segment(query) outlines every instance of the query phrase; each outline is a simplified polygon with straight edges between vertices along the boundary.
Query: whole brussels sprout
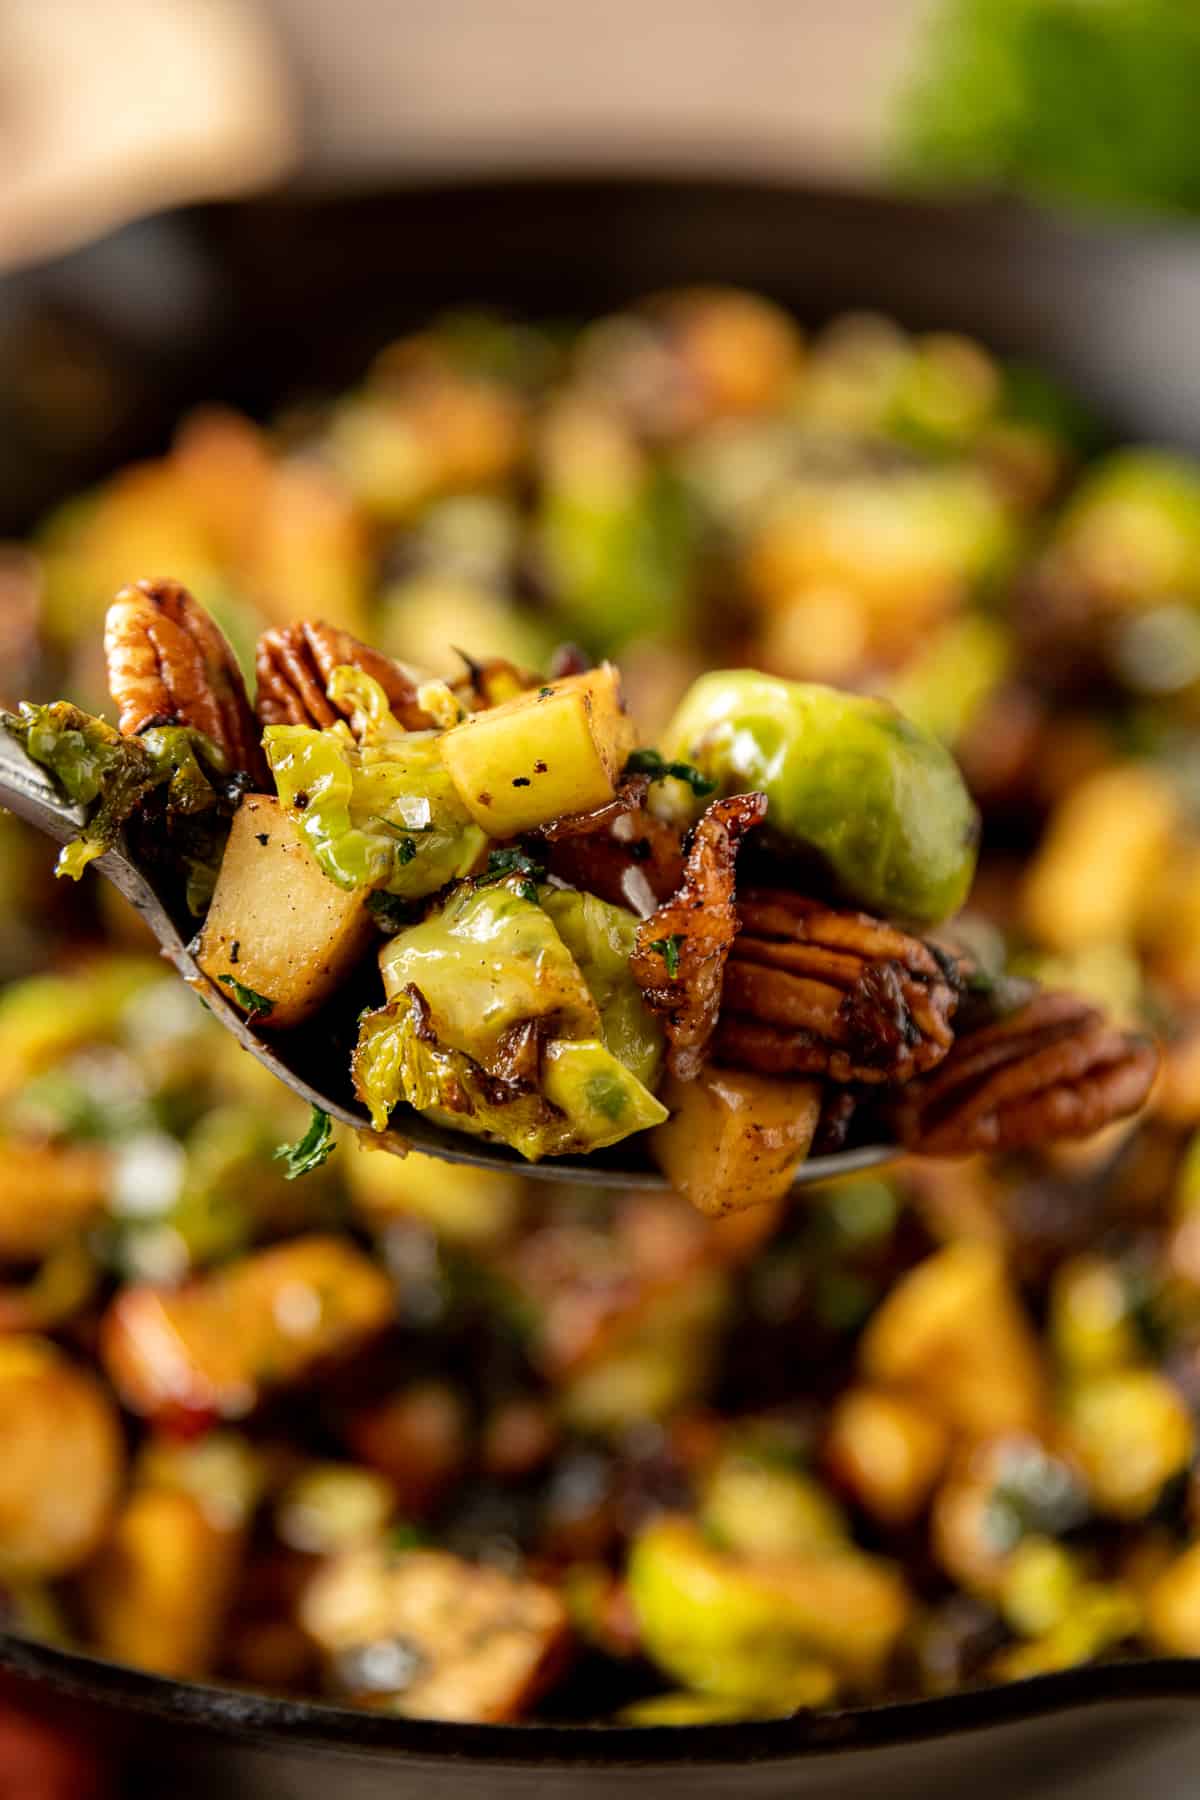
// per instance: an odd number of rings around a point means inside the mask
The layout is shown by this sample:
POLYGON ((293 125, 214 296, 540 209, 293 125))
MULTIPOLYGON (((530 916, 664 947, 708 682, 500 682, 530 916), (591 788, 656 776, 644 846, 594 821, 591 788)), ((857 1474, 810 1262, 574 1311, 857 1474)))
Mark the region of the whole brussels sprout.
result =
POLYGON ((704 676, 690 688, 666 733, 665 755, 694 763, 727 792, 758 789, 769 798, 768 831, 820 855, 847 898, 873 911, 932 925, 955 911, 965 900, 974 871, 979 819, 954 761, 946 749, 886 702, 813 684, 791 682, 752 671, 721 671, 704 676))
POLYGON ((679 1515, 661 1515, 642 1528, 633 1543, 627 1576, 629 1594, 648 1656, 668 1675, 690 1689, 751 1701, 771 1701, 797 1690, 795 1704, 803 1704, 814 1661, 827 1664, 848 1687, 867 1692, 876 1684, 908 1621, 912 1605, 904 1581, 888 1562, 854 1550, 823 1549, 761 1559, 723 1552, 709 1543, 695 1521, 679 1515))

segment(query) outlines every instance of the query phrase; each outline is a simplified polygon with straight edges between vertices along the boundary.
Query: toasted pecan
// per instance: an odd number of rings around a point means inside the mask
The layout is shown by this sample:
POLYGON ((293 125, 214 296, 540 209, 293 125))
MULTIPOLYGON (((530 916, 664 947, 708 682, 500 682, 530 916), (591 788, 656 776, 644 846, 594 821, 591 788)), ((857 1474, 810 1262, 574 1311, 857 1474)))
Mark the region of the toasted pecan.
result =
POLYGON ((663 1017, 669 1070, 681 1080, 695 1079, 719 1017, 727 958, 739 927, 734 901, 737 850, 743 836, 765 819, 768 804, 764 795, 753 793, 722 798, 710 804, 696 827, 678 890, 639 926, 630 968, 649 1006, 663 1017))
POLYGON ((259 733, 233 652, 214 620, 181 584, 170 580, 143 580, 123 589, 109 607, 105 624, 104 643, 109 689, 119 710, 120 730, 129 736, 162 725, 187 725, 207 735, 228 757, 232 769, 244 771, 260 791, 270 785, 261 751, 259 733))
POLYGON ((901 930, 860 911, 836 910, 791 892, 755 891, 738 897, 741 931, 731 952, 714 1050, 720 1061, 771 1075, 826 1074, 836 1082, 902 1083, 934 1067, 948 1052, 953 1040, 952 1020, 961 990, 953 959, 901 930))
POLYGON ((567 816, 551 822, 536 834, 546 846, 548 872, 603 899, 645 915, 673 894, 683 879, 683 831, 678 825, 659 819, 644 806, 650 778, 636 774, 622 781, 613 800, 591 812, 567 816))
POLYGON ((937 1070, 907 1085, 890 1112, 899 1140, 908 1148, 929 1154, 950 1155, 1033 1147, 1058 1139, 1088 1136, 1112 1122, 1135 1112, 1146 1099, 1158 1066, 1158 1050, 1150 1040, 1117 1027, 1086 1000, 1068 993, 1043 991, 1006 1016, 958 1039, 937 1070))
POLYGON ((347 631, 318 620, 305 620, 267 630, 259 639, 256 652, 257 710, 261 725, 288 724, 327 728, 350 713, 331 702, 327 690, 333 671, 344 664, 371 676, 382 688, 393 713, 405 730, 428 729, 434 722, 418 703, 416 682, 396 662, 368 646, 347 631))

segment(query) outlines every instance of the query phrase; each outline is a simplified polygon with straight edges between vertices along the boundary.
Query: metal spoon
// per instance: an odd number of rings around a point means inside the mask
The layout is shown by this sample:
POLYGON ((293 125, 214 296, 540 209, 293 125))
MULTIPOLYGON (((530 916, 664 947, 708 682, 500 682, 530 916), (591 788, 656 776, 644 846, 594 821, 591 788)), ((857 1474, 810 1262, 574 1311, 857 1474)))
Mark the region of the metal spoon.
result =
MULTIPOLYGON (((265 1040, 217 986, 201 972, 164 899, 120 846, 97 860, 95 867, 137 910, 180 975, 202 995, 210 1010, 248 1052, 296 1094, 342 1122, 369 1135, 370 1142, 403 1155, 409 1148, 450 1162, 520 1173, 531 1178, 603 1186, 664 1188, 667 1184, 634 1137, 592 1156, 551 1157, 532 1165, 507 1147, 491 1145, 437 1125, 409 1107, 396 1110, 403 1124, 379 1135, 371 1130, 365 1113, 358 1105, 317 1089, 302 1071, 304 1045, 312 1052, 312 1039, 304 1030, 265 1040)), ((73 839, 85 825, 85 809, 65 801, 49 773, 29 758, 16 740, 0 729, 0 804, 61 845, 73 839)), ((808 1160, 798 1168, 795 1186, 807 1185, 875 1166, 899 1154, 893 1145, 871 1145, 808 1160)))

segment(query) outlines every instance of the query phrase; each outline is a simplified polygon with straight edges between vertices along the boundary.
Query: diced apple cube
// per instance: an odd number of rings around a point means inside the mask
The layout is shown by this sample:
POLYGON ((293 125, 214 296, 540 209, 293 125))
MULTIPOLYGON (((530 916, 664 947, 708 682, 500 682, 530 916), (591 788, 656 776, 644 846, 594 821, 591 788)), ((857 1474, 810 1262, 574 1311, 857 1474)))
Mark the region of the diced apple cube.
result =
POLYGON ((499 706, 475 714, 445 733, 440 741, 442 758, 463 804, 480 826, 493 837, 512 837, 564 815, 589 811, 611 800, 636 734, 624 709, 618 672, 608 663, 591 671, 532 689, 499 706))
POLYGON ((365 890, 344 891, 324 875, 278 800, 270 796, 247 795, 235 816, 200 942, 198 965, 264 1029, 298 1025, 324 1003, 369 948, 374 933, 365 890), (257 1010, 252 996, 270 1004, 257 1010))

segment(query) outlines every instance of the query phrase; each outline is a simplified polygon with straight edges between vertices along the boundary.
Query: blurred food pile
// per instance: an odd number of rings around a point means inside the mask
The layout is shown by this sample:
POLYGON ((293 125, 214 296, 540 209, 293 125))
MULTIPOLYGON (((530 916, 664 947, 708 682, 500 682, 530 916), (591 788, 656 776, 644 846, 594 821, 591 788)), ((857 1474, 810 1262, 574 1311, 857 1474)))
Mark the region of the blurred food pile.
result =
POLYGON ((765 299, 719 290, 671 293, 573 332, 458 314, 388 348, 355 391, 261 426, 221 410, 186 419, 170 451, 69 502, 2 561, 5 700, 42 688, 103 710, 99 618, 123 583, 170 570, 205 598, 244 654, 264 624, 316 614, 439 674, 444 644, 537 667, 562 640, 623 659, 634 708, 651 737, 700 668, 740 663, 887 694, 954 747, 985 813, 985 860, 967 933, 985 986, 1008 958, 1161 1033, 1166 1067, 1144 1120, 1055 1155, 904 1167, 714 1221, 667 1195, 586 1193, 345 1146, 328 1162, 302 1140, 306 1119, 152 958, 134 923, 98 884, 52 892, 44 850, 4 818, 0 1051, 0 1591, 8 1625, 173 1675, 207 1676, 418 1716, 682 1722, 749 1717, 1015 1678, 1113 1653, 1200 1653, 1200 1492, 1192 1474, 1200 1393, 1200 467, 1165 451, 1104 447, 1096 426, 1048 378, 954 334, 914 337, 880 317, 839 318, 810 339, 765 299))

